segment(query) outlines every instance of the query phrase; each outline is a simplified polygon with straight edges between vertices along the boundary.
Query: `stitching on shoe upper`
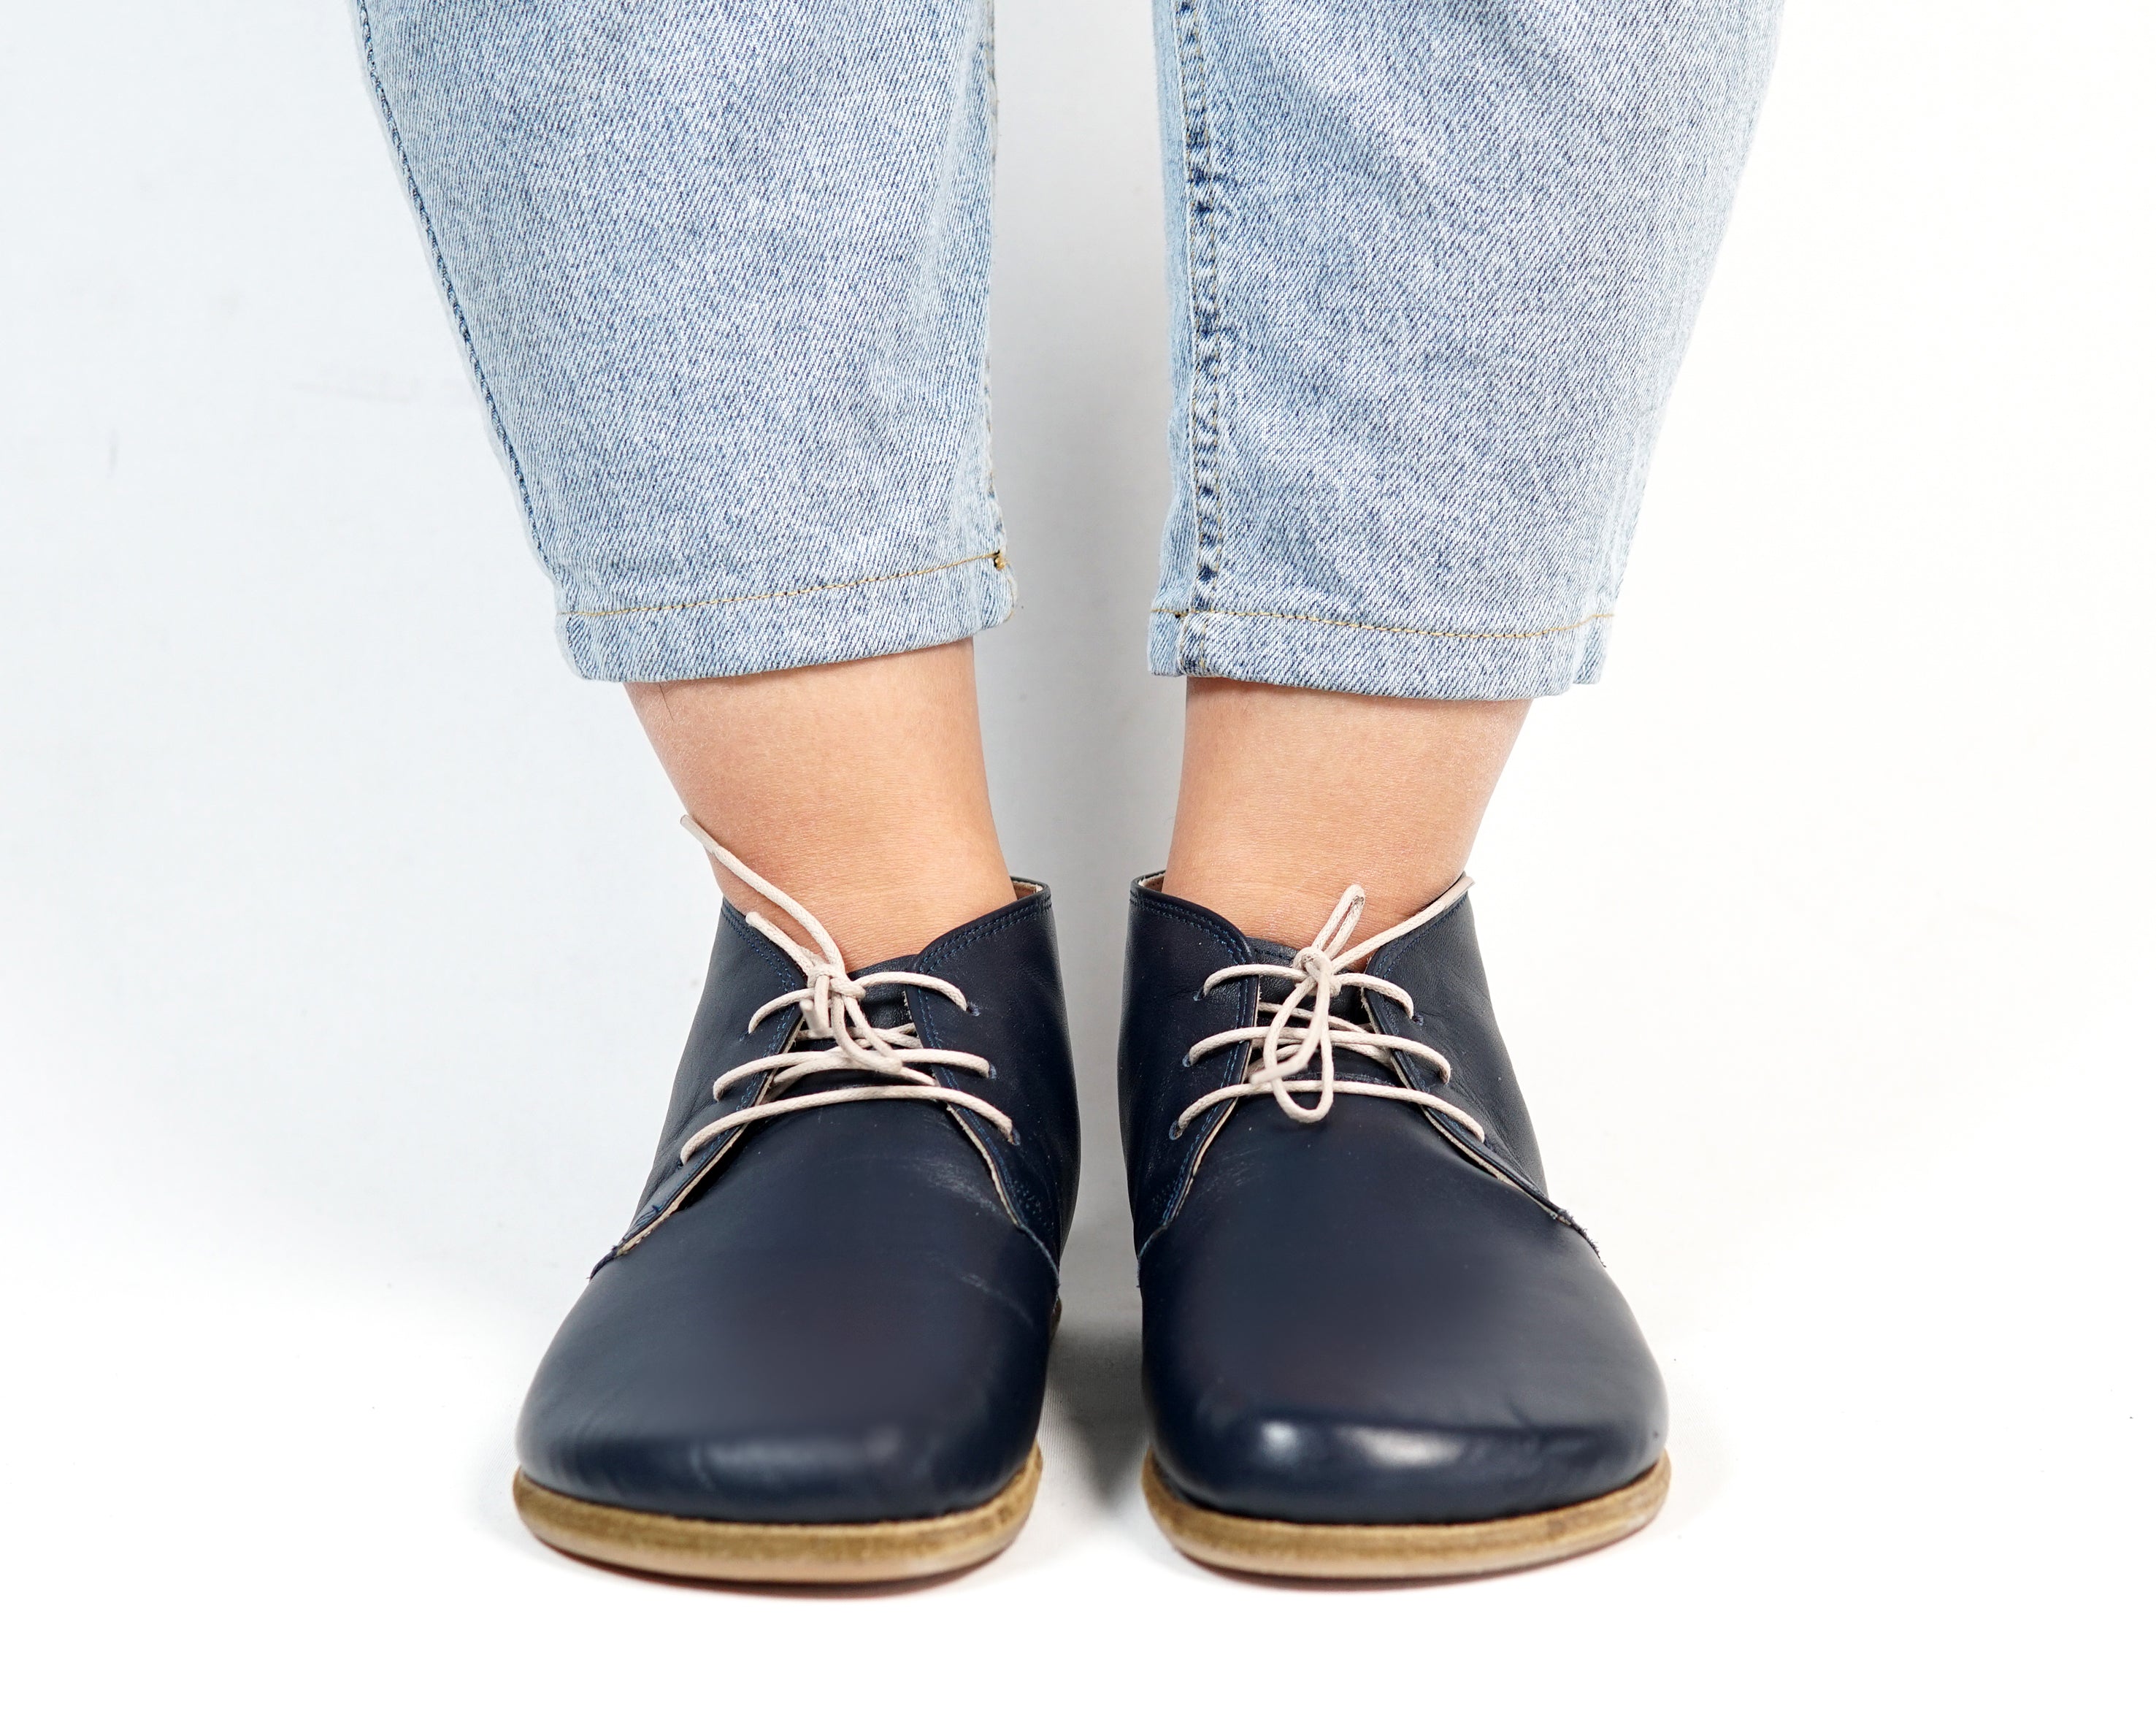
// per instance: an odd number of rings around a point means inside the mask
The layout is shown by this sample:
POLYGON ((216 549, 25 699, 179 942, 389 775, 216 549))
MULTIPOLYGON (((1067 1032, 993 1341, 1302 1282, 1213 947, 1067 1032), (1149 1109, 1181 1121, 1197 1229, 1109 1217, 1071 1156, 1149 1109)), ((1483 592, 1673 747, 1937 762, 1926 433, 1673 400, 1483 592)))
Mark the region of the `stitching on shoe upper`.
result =
POLYGON ((929 942, 916 957, 920 968, 934 975, 933 960, 964 950, 1002 931, 1023 919, 1044 914, 1050 907, 1050 894, 1047 887, 1030 883, 1035 890, 970 924, 929 942))
POLYGON ((1265 1024, 1213 1033, 1193 1044, 1185 1062, 1240 1043, 1262 1051, 1263 1061, 1236 1084, 1209 1092, 1188 1105, 1174 1124, 1178 1132, 1212 1102, 1235 1094, 1269 1094, 1286 1115, 1306 1125, 1324 1120, 1338 1094, 1363 1094, 1413 1104, 1450 1117, 1480 1141, 1487 1135, 1482 1124, 1452 1101, 1403 1081, 1398 1068, 1404 1057, 1429 1062, 1449 1081, 1452 1064, 1445 1054, 1424 1041, 1383 1031, 1372 1009, 1387 1001, 1412 1016, 1416 1008, 1408 991, 1373 967, 1358 969, 1358 964, 1445 914, 1465 898, 1470 883, 1463 875, 1444 895, 1413 917, 1351 946, 1368 896, 1358 884, 1345 888, 1317 935, 1282 964, 1268 955, 1215 971, 1204 980, 1200 998, 1230 979, 1273 981, 1288 985, 1265 1024), (1387 1084, 1338 1075, 1337 1059, 1342 1053, 1365 1058, 1392 1074, 1387 1084), (1360 1021, 1334 1006, 1360 996, 1360 1021), (1301 1099, 1303 1093, 1315 1093, 1315 1102, 1301 1099))
MULTIPOLYGON (((916 960, 923 973, 940 976, 942 962, 1029 919, 1048 915, 1051 910, 1050 889, 1043 883, 1027 882, 1034 891, 973 923, 929 943, 916 960)), ((1018 1170, 1005 1167, 1001 1155, 968 1129, 964 1133, 988 1163, 998 1192, 1012 1221, 1055 1261, 1040 1229, 1049 1226, 1048 1218, 1019 1215, 1019 1206, 1031 1209, 1026 1184, 1014 1178, 1018 1170), (1014 1185, 1019 1197, 1014 1202, 1010 1187, 1014 1185)), ((947 1050, 955 1045, 935 1034, 932 1020, 916 1012, 913 1020, 925 1046, 947 1050)), ((1052 1156, 1041 1164, 1060 1213, 1063 1199, 1061 1171, 1052 1156)), ((1019 1104, 1038 1126, 1039 1115, 1023 1090, 1014 1084, 1019 1104)), ((952 1110, 952 1117, 963 1130, 967 1123, 952 1110)))
MULTIPOLYGON (((728 1122, 754 1113, 759 1120, 814 1109, 822 1093, 807 1093, 793 1106, 771 1101, 773 1086, 790 1074, 768 1067, 760 1074, 760 1082, 732 1108, 722 1110, 699 1125, 693 1125, 702 1110, 696 1110, 671 1141, 683 1142, 679 1169, 660 1178, 626 1235, 594 1268, 593 1273, 638 1244, 675 1213, 711 1169, 729 1156, 752 1120, 741 1120, 729 1128, 728 1122), (671 1182, 671 1196, 661 1197, 671 1182), (660 1209, 645 1219, 655 1203, 660 1209)), ((911 1024, 891 1033, 876 1032, 855 1010, 860 997, 857 988, 848 991, 850 977, 830 980, 830 988, 847 1020, 840 1024, 838 1012, 830 1014, 840 1049, 850 1049, 854 1033, 867 1037, 863 1050, 864 1071, 909 1079, 909 1072, 896 1070, 883 1055, 896 1052, 902 1061, 906 1034, 912 1035, 916 1048, 933 1047, 956 1058, 931 1066, 970 1068, 983 1062, 971 1053, 941 1043, 927 1044, 911 1024)), ((820 976, 829 979, 829 965, 811 969, 812 953, 793 957, 783 950, 767 926, 728 900, 721 912, 743 936, 781 983, 781 996, 809 987, 819 989, 815 1002, 823 1011, 820 976)), ((921 1088, 916 1092, 895 1083, 886 1089, 853 1091, 853 1096, 941 1101, 954 1121, 958 1097, 1009 1131, 1013 1122, 983 1099, 935 1082, 931 1073, 918 1073, 921 1088)), ((833 963, 841 962, 836 949, 813 917, 767 883, 750 874, 690 818, 683 822, 701 845, 747 884, 783 905, 812 934, 833 963)), ((750 1068, 786 1053, 797 1045, 809 1021, 806 1002, 794 1002, 782 1012, 770 1013, 773 1001, 755 1017, 758 1020, 769 1013, 775 1029, 763 1042, 772 1052, 746 1063, 750 1068)), ((1021 916, 1042 914, 1047 909, 1046 888, 1028 882, 1034 889, 993 915, 993 919, 957 945, 958 949, 1010 924, 1021 916)), ((1015 1225, 1046 1251, 1036 1232, 1014 1208, 1003 1171, 976 1134, 968 1130, 962 1134, 983 1157, 1004 1210, 1015 1225)), ((904 994, 924 997, 927 991, 917 985, 928 978, 925 971, 909 985, 900 973, 891 973, 904 994)), ((713 1101, 722 1100, 728 1077, 751 1075, 737 1064, 713 1086, 713 1101)), ((853 1099, 841 1094, 828 1097, 832 1103, 853 1099)), ((935 991, 954 986, 934 978, 935 991)), ((812 1072, 817 1061, 808 1059, 812 1072)))
MULTIPOLYGON (((1055 1254, 1042 1237, 1039 1228, 1046 1225, 1046 1218, 1031 1219, 1019 1213, 1020 1206, 1032 1209, 1025 1184, 1012 1177, 1018 1171, 1005 1168, 1001 1155, 971 1128, 958 1110, 947 1106, 946 1112, 986 1162, 999 1198, 1012 1222, 1048 1255, 1051 1266, 1056 1264, 1055 1254), (1018 1189, 1014 1201, 1012 1187, 1018 1189)), ((948 1051, 952 1045, 939 1038, 933 1019, 924 1012, 916 1012, 913 1021, 924 1047, 948 1051)), ((1043 1164, 1059 1208, 1061 1199, 1060 1173, 1050 1157, 1043 1164)), ((1014 1082, 1017 1104, 1038 1126, 1037 1115, 1014 1082)), ((920 1003, 924 1008, 930 1003, 925 995, 920 1003)))
MULTIPOLYGON (((1396 1083, 1380 1090, 1357 1081, 1302 1080, 1298 1074, 1314 1056, 1309 1046, 1281 1072, 1290 1089, 1320 1089, 1322 1099, 1314 1117, 1322 1118, 1329 1107, 1334 1089, 1358 1094, 1366 1089, 1414 1105, 1445 1142, 1466 1160, 1528 1200, 1544 1213, 1578 1234, 1594 1249, 1594 1242, 1573 1217, 1548 1198, 1537 1184, 1512 1166, 1510 1152, 1499 1145, 1492 1153, 1473 1144, 1451 1118, 1455 1106, 1435 1096, 1435 1090, 1415 1080, 1421 1075, 1418 1068, 1411 1074, 1401 1049, 1353 1050, 1382 1055, 1396 1083), (1435 1110, 1415 1100, 1424 1096, 1437 1105, 1435 1110)), ((1184 1110, 1177 1124, 1194 1123, 1204 1128, 1195 1150, 1187 1158, 1161 1219, 1138 1249, 1140 1259, 1174 1221, 1187 1202, 1204 1161, 1242 1096, 1229 1094, 1253 1081, 1248 1076, 1255 1040, 1223 1042, 1218 1047, 1236 1048, 1242 1067, 1212 1094, 1221 1098, 1213 1110, 1193 1118, 1189 1109, 1184 1110)), ((1364 974, 1379 983, 1389 982, 1404 958, 1429 932, 1447 921, 1467 899, 1464 881, 1455 890, 1458 895, 1433 914, 1426 910, 1419 924, 1404 930, 1397 945, 1381 937, 1379 944, 1359 949, 1371 953, 1372 960, 1364 974)), ((1142 883, 1133 888, 1133 901, 1143 914, 1161 915, 1206 930, 1219 945, 1225 945, 1216 929, 1142 888, 1142 883)), ((1337 940, 1330 940, 1343 915, 1348 915, 1347 929, 1352 931, 1351 899, 1358 899, 1358 889, 1350 888, 1334 912, 1317 944, 1327 951, 1344 945, 1350 934, 1342 931, 1337 940)), ((1263 1007, 1262 991, 1255 976, 1237 979, 1237 986, 1250 986, 1254 996, 1245 1006, 1240 1030, 1255 1030, 1263 1007)), ((1366 1013, 1372 1031, 1384 1035, 1375 1009, 1391 998, 1384 991, 1365 987, 1361 991, 1378 997, 1367 1004, 1366 1013)), ((1305 1014, 1312 1022, 1302 1028, 1306 1043, 1322 1050, 1325 1039, 1311 1013, 1305 1014)), ((1430 1043, 1409 1035, 1404 1039, 1443 1058, 1430 1043)), ((1306 976, 1297 994, 1310 987, 1316 1005, 1315 976, 1306 976)), ((1306 948, 1291 969, 1303 972, 1306 948)), ((1276 1044, 1286 1026, 1281 1021, 1270 1040, 1276 1044)), ((1301 1112, 1281 1101, 1281 1105, 1292 1115, 1301 1112)), ((1442 1069, 1449 1084, 1450 1063, 1448 1060, 1442 1069)), ((1477 1120, 1471 1122, 1478 1130, 1487 1132, 1477 1120)), ((1402 1007, 1403 1016, 1412 1018, 1412 1013, 1402 1007)), ((1198 1047, 1211 1039, 1200 1038, 1198 1047)), ((1332 968, 1321 965, 1329 976, 1332 968)))
MULTIPOLYGON (((1163 1208, 1161 1218, 1137 1249, 1140 1260, 1173 1223, 1185 1203, 1205 1155, 1234 1111, 1238 1099, 1228 1099, 1198 1122, 1204 1130, 1190 1135, 1194 1141, 1175 1176, 1171 1196, 1163 1208)), ((1140 883, 1133 884, 1132 899, 1142 914, 1161 917, 1199 930, 1230 959, 1245 956, 1250 950, 1248 938, 1213 913, 1196 914, 1184 904, 1140 883)), ((1253 978, 1235 985, 1250 991, 1240 1014, 1255 1026, 1260 991, 1253 978)), ((1237 1051, 1235 1076, 1239 1082, 1248 1064, 1248 1047, 1237 1051)))

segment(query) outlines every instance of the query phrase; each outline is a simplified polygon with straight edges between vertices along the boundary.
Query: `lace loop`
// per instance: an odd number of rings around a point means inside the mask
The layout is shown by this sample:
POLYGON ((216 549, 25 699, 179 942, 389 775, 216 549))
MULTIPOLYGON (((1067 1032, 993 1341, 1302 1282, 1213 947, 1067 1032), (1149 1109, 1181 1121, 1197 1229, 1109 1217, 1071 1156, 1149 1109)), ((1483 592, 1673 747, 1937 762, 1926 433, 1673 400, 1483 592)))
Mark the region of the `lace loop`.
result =
POLYGON ((911 986, 941 994, 963 1011, 974 1012, 963 991, 949 981, 913 971, 884 971, 852 978, 835 941, 816 918, 781 889, 753 872, 686 815, 680 824, 728 873, 788 913, 814 944, 805 947, 759 911, 747 912, 747 923, 785 952, 803 972, 803 985, 766 1002, 747 1022, 750 1032, 774 1014, 798 1007, 802 1020, 799 1032, 781 1053, 742 1063, 721 1075, 711 1087, 714 1101, 742 1079, 768 1074, 759 1101, 708 1124, 684 1143, 678 1155, 682 1163, 710 1139, 760 1120, 829 1105, 884 1099, 927 1101, 966 1110, 991 1124, 1011 1143, 1018 1138, 1010 1116, 970 1093, 941 1084, 925 1067, 942 1066, 990 1076, 992 1065, 985 1058, 958 1050, 927 1048, 911 1021, 886 1028, 872 1022, 866 1003, 875 990, 911 986), (784 1094, 808 1078, 829 1073, 857 1073, 890 1080, 796 1095, 784 1094))
POLYGON ((1471 884, 1464 874, 1445 893, 1415 915, 1352 947, 1348 946, 1368 899, 1363 888, 1353 884, 1344 891, 1316 938, 1285 964, 1255 963, 1228 966, 1210 974, 1199 993, 1201 999, 1223 983, 1245 977, 1285 981, 1292 986, 1264 1023, 1215 1033, 1191 1045, 1185 1066, 1235 1044, 1255 1044, 1257 1058, 1240 1083, 1220 1087, 1198 1099, 1177 1118, 1171 1136, 1222 1100, 1269 1094, 1291 1118, 1308 1125, 1325 1119, 1338 1094, 1348 1094, 1405 1102, 1446 1116, 1483 1143, 1486 1130, 1467 1111, 1409 1084, 1399 1063, 1416 1059, 1435 1068, 1440 1082, 1450 1082, 1452 1068, 1444 1055, 1411 1038, 1383 1033, 1368 1017, 1360 1023, 1333 1011, 1348 992, 1388 998, 1412 1017, 1416 1011, 1413 997, 1400 986, 1352 968, 1379 948, 1413 933, 1458 902, 1471 884), (1346 1050, 1390 1065, 1401 1079, 1389 1084, 1337 1077, 1335 1051, 1346 1050))

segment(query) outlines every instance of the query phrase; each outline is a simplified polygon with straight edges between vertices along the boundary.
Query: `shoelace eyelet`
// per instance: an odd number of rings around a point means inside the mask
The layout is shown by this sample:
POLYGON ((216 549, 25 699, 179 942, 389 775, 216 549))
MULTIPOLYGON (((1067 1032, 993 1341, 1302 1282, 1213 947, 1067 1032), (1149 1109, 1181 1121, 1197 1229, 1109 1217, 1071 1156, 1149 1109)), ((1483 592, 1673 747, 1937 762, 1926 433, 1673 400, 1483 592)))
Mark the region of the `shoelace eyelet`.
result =
MULTIPOLYGON (((1408 991, 1392 980, 1354 968, 1362 959, 1433 920, 1458 902, 1469 886, 1465 876, 1420 913, 1358 945, 1350 945, 1368 895, 1357 885, 1345 890, 1314 940, 1284 964, 1255 960, 1216 971, 1192 997, 1201 1001, 1216 986, 1237 979, 1264 979, 1288 985, 1288 992, 1269 1003, 1262 984, 1257 991, 1260 1018, 1270 1004, 1271 1020, 1226 1033, 1220 1040, 1245 1044, 1241 1079, 1198 1097, 1182 1113, 1168 1135, 1172 1139, 1217 1103, 1269 1094, 1293 1120, 1307 1125, 1326 1118, 1337 1094, 1362 1095, 1415 1104, 1435 1115, 1444 1115, 1479 1141, 1486 1137, 1483 1125, 1455 1105, 1436 1098, 1407 1076, 1401 1062, 1410 1058, 1435 1065, 1440 1085, 1450 1083, 1450 1063, 1425 1042, 1386 1031, 1373 996, 1389 1001, 1417 1027, 1427 1023, 1408 991), (1368 1077, 1336 1071, 1336 1053, 1365 1058, 1388 1071, 1368 1077), (1333 1008, 1353 991, 1363 997, 1359 1012, 1342 1013, 1333 1008)), ((1180 1063, 1190 1069, 1199 1045, 1194 1043, 1180 1063)))
POLYGON ((995 1074, 993 1063, 971 1050, 928 1048, 919 1025, 911 1021, 879 1027, 865 1003, 874 990, 895 988, 939 995, 973 1017, 982 1011, 950 980, 901 970, 851 977, 839 947, 814 916, 778 887, 748 869, 689 816, 682 824, 723 869, 788 913, 813 943, 806 946, 758 911, 747 914, 748 925, 793 960, 802 975, 802 986, 776 996, 752 1015, 744 1031, 752 1036, 762 1021, 787 1008, 796 1033, 781 1038, 778 1052, 745 1061, 713 1081, 715 1101, 736 1081, 762 1077, 758 1094, 690 1136, 676 1152, 681 1161, 721 1133, 736 1132, 755 1122, 840 1103, 915 1100, 968 1111, 1018 1143, 1017 1128, 1004 1112, 952 1083, 937 1082, 935 1069, 995 1074), (797 1082, 832 1073, 873 1081, 788 1094, 797 1082))

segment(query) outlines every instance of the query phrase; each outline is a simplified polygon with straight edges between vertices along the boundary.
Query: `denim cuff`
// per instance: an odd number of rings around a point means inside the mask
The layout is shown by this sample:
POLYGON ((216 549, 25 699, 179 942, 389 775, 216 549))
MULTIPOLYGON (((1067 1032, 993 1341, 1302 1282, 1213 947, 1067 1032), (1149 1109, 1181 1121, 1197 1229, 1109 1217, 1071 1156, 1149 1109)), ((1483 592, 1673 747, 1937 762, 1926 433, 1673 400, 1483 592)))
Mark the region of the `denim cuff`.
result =
POLYGON ((1155 610, 1149 630, 1149 662, 1153 674, 1215 677, 1266 684, 1352 693, 1436 699, 1516 699, 1557 694, 1573 686, 1599 680, 1612 618, 1599 613, 1575 624, 1521 633, 1453 632, 1302 616, 1206 609, 1191 613, 1155 610))
POLYGON ((620 609, 558 612, 557 634, 569 664, 583 677, 618 682, 658 682, 737 676, 892 654, 966 638, 1009 618, 1014 592, 999 548, 934 568, 833 582, 807 576, 782 592, 620 609))

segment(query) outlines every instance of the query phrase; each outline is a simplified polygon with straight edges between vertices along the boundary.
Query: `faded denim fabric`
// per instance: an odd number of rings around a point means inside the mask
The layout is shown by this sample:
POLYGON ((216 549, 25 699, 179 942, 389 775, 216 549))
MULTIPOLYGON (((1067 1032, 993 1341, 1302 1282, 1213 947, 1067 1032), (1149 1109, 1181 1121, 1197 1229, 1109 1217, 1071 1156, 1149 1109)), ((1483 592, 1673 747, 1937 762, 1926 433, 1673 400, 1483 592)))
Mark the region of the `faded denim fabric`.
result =
POLYGON ((1175 410, 1170 435, 1177 481, 1149 648, 1153 670, 1407 697, 1497 698, 1548 694, 1598 677, 1655 434, 1722 229, 1771 57, 1776 0, 1157 0, 1168 222, 1175 410))
MULTIPOLYGON (((1656 428, 1722 229, 1770 57, 1776 0, 1156 0, 1168 192, 1173 494, 1150 641, 1152 669, 1367 693, 1463 698, 1545 694, 1596 677, 1656 428)), ((367 69, 559 609, 562 643, 583 675, 639 681, 726 675, 888 653, 962 637, 1003 620, 1012 604, 988 458, 986 345, 994 74, 988 0, 355 0, 367 69)))
POLYGON ((358 0, 362 49, 539 556, 556 584, 560 640, 585 677, 645 682, 735 674, 895 652, 967 636, 1004 620, 1012 602, 989 473, 985 397, 993 69, 983 0, 358 0))

